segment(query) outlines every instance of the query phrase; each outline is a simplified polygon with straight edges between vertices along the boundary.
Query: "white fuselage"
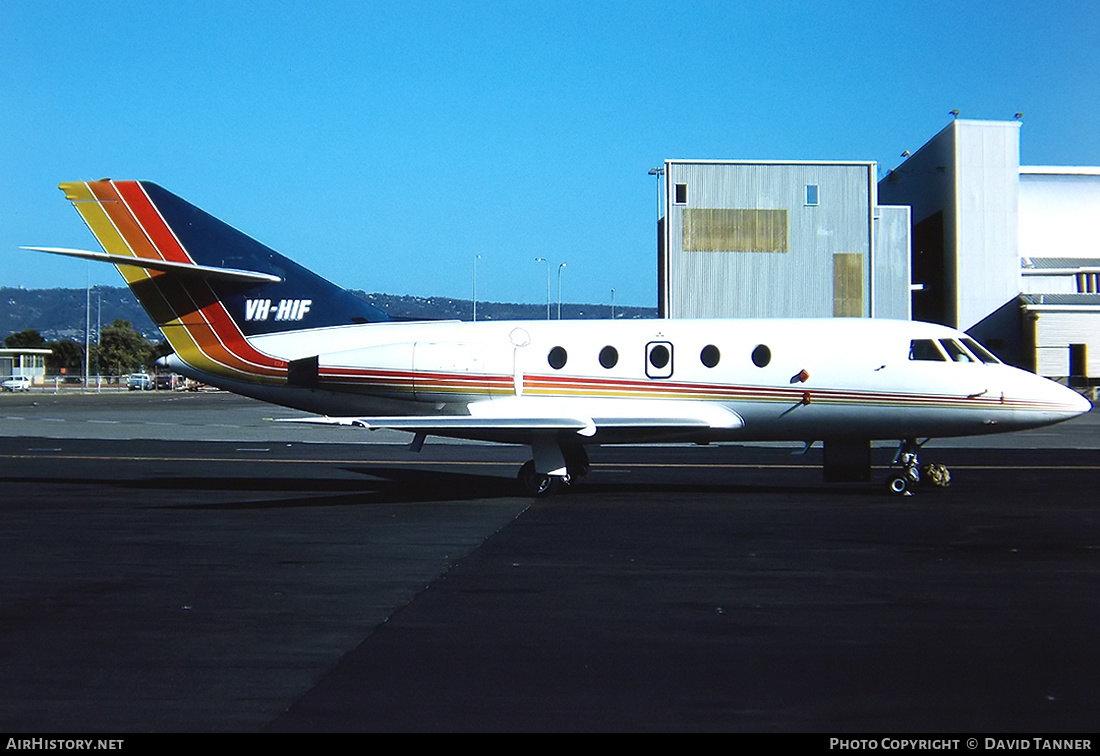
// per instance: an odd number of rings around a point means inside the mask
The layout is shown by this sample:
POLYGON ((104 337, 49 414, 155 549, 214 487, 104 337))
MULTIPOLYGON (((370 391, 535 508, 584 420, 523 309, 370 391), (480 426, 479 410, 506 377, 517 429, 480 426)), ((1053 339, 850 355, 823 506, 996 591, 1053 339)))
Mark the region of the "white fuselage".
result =
MULTIPOLYGON (((316 381, 310 385, 256 386, 199 374, 204 380, 261 399, 329 416, 370 415, 529 417, 561 416, 654 418, 687 415, 700 418, 700 427, 669 430, 656 421, 651 429, 598 424, 583 443, 611 443, 665 438, 811 441, 834 438, 888 439, 953 436, 1016 430, 1059 422, 1087 411, 1092 405, 1067 387, 992 360, 976 346, 956 349, 968 336, 949 327, 917 322, 838 318, 814 320, 663 320, 380 323, 298 331, 253 337, 248 342, 260 352, 285 360, 316 360, 316 381)), ((508 434, 458 431, 449 435, 508 440, 508 434)))

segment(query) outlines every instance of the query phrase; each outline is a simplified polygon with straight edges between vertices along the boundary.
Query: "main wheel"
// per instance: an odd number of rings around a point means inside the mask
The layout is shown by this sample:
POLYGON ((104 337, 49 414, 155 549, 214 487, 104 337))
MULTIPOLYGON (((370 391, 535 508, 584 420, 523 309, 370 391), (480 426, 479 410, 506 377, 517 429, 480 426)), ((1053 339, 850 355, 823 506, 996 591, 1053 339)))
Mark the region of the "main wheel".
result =
POLYGON ((536 497, 548 496, 558 491, 562 483, 562 478, 536 472, 534 461, 530 460, 522 466, 517 475, 517 479, 526 493, 536 497))

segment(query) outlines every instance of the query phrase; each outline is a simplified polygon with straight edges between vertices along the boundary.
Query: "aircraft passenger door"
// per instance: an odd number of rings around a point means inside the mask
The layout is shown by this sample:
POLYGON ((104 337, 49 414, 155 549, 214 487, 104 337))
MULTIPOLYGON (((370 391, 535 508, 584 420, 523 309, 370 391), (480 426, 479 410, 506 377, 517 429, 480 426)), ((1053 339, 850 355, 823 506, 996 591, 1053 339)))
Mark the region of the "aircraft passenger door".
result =
POLYGON ((647 378, 670 378, 673 372, 673 345, 666 341, 654 341, 646 344, 646 360, 645 367, 647 378))

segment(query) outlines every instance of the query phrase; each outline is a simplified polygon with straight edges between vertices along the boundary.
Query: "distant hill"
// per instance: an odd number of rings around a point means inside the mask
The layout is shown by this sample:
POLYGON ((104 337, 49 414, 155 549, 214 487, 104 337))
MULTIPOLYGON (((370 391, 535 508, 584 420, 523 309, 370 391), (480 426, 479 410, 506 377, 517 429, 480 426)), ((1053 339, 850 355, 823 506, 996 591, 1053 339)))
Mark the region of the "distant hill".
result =
MULTIPOLYGON (((83 340, 86 314, 86 289, 27 289, 3 287, 0 291, 0 340, 13 332, 29 328, 35 329, 48 341, 63 339, 83 340)), ((95 287, 91 293, 90 325, 94 334, 98 322, 108 326, 116 319, 127 320, 141 333, 151 340, 161 341, 160 333, 126 287, 95 287)))
MULTIPOLYGON (((0 340, 11 333, 29 328, 35 329, 48 341, 63 339, 83 340, 86 312, 86 289, 31 289, 0 287, 0 340)), ((472 320, 472 301, 439 297, 413 297, 355 291, 356 295, 370 302, 396 319, 431 320, 472 320)), ((91 291, 90 328, 94 334, 98 323, 106 325, 117 319, 127 320, 147 338, 153 341, 162 340, 159 332, 127 288, 98 286, 91 291)), ((546 304, 495 303, 478 301, 478 320, 540 320, 546 317, 546 304)), ((610 319, 610 305, 562 303, 562 319, 610 319)), ((615 306, 615 319, 644 319, 657 317, 656 308, 627 307, 615 306)), ((557 317, 557 306, 555 302, 551 309, 552 316, 557 317)))

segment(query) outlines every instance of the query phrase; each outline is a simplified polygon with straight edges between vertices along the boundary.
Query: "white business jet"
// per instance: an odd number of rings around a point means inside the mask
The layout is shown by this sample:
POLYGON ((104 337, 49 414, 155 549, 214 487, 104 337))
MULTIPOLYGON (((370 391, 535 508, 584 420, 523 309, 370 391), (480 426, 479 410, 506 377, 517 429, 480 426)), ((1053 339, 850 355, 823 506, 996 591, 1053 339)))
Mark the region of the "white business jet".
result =
POLYGON ((316 421, 413 432, 417 451, 428 434, 530 445, 533 457, 517 476, 527 493, 544 496, 588 471, 587 445, 665 441, 779 441, 824 442, 827 479, 870 479, 870 441, 899 440, 899 451, 887 484, 894 493, 910 493, 920 480, 919 439, 1012 431, 1057 423, 1091 410, 1090 402, 1064 386, 1004 364, 963 332, 928 323, 867 319, 400 322, 151 182, 101 180, 60 185, 104 248, 104 252, 42 247, 27 248, 113 263, 175 351, 164 363, 183 375, 246 396, 318 414, 316 421))

